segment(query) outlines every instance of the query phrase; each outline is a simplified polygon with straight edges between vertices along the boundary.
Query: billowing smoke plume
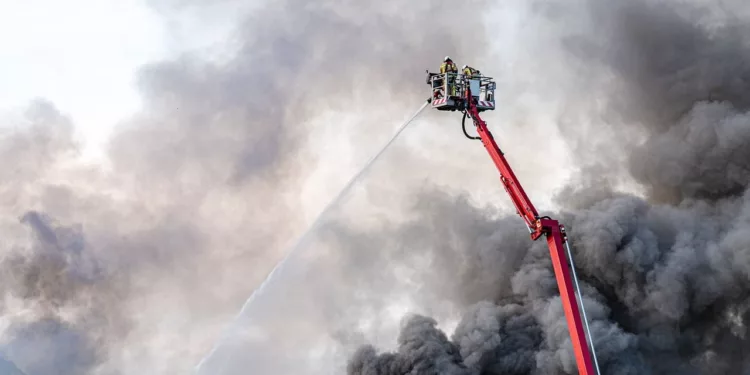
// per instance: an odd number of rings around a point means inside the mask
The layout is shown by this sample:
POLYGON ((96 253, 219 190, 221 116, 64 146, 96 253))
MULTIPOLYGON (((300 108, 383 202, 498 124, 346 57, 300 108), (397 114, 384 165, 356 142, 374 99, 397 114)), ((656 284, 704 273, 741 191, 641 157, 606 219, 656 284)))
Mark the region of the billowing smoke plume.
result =
MULTIPOLYGON (((544 13, 560 26, 577 16, 581 30, 569 31, 561 37, 571 60, 585 67, 590 88, 599 96, 597 105, 582 105, 575 99, 559 123, 567 138, 583 152, 576 154, 583 168, 557 198, 563 212, 558 214, 569 230, 599 361, 603 374, 745 374, 750 368, 745 354, 750 347, 746 329, 750 319, 750 264, 748 258, 750 223, 750 150, 750 117, 747 94, 750 60, 745 4, 727 4, 718 15, 713 5, 634 1, 593 1, 580 4, 544 3, 544 13), (645 188, 646 198, 619 193, 613 188, 624 173, 645 188), (589 127, 575 128, 573 119, 589 118, 589 127)), ((452 367, 470 374, 577 374, 563 312, 545 245, 506 240, 508 228, 497 227, 491 247, 473 246, 452 249, 463 256, 483 259, 476 283, 493 270, 499 284, 511 284, 509 289, 495 288, 483 295, 467 284, 460 284, 476 304, 469 307, 449 341, 431 326, 420 339, 444 350, 423 351, 400 338, 397 351, 378 354, 372 346, 364 346, 348 360, 348 374, 441 374, 436 370, 450 358, 452 367), (523 260, 509 273, 505 264, 490 262, 490 253, 523 260), (459 362, 452 355, 456 349, 462 357, 459 362), (394 368, 386 364, 407 364, 394 368)), ((403 330, 405 336, 430 318, 406 320, 403 330)), ((459 263, 452 275, 460 274, 466 264, 459 263)), ((487 217, 477 209, 474 220, 487 217)), ((485 235, 467 230, 466 237, 485 235)))
MULTIPOLYGON (((126 122, 110 144, 111 171, 72 165, 77 150, 71 122, 50 103, 35 102, 0 136, 1 178, 2 284, 0 368, 31 374, 167 374, 188 372, 208 352, 224 325, 282 255, 280 248, 306 225, 299 208, 307 179, 315 176, 316 159, 335 156, 340 167, 311 200, 327 201, 351 172, 393 128, 384 125, 425 99, 422 68, 434 68, 446 53, 499 77, 498 99, 506 105, 487 117, 492 125, 511 117, 527 126, 521 130, 504 120, 500 141, 527 186, 549 182, 554 166, 548 149, 538 156, 520 153, 539 148, 536 120, 544 114, 555 119, 579 169, 558 199, 559 216, 569 229, 603 374, 676 374, 741 373, 745 371, 748 259, 747 151, 748 121, 744 92, 747 67, 746 5, 739 1, 719 7, 638 1, 510 2, 509 11, 492 13, 489 2, 369 2, 282 0, 258 4, 234 34, 229 55, 206 60, 190 55, 144 67, 139 78, 145 109, 126 122), (618 184, 636 181, 648 192, 645 199, 616 192, 618 184), (491 15, 519 25, 513 33, 497 33, 495 20, 482 18, 491 15), (348 141, 357 147, 320 153, 348 141), (540 100, 529 99, 529 91, 544 94, 540 100), (510 113, 528 104, 527 113, 510 113)), ((456 142, 455 118, 435 117, 391 151, 367 182, 382 182, 347 203, 387 207, 408 202, 400 216, 385 211, 358 213, 327 224, 309 251, 293 261, 281 284, 272 286, 258 316, 246 318, 206 373, 227 374, 352 374, 575 374, 571 346, 545 244, 531 243, 517 216, 497 218, 497 212, 441 189, 422 188, 421 179, 431 171, 471 190, 486 177, 493 192, 501 189, 480 144, 456 142), (406 319, 399 335, 387 325, 394 301, 423 312, 406 319), (451 335, 441 332, 441 323, 460 313, 462 317, 451 335), (381 355, 376 349, 398 336, 398 349, 381 355)), ((179 14, 199 2, 151 1, 162 13, 179 14)), ((232 6, 219 0, 209 6, 232 6)))
MULTIPOLYGON (((394 114, 406 113, 425 99, 423 69, 437 67, 445 53, 479 57, 485 40, 482 22, 453 22, 457 19, 479 20, 473 9, 442 1, 404 7, 398 2, 381 2, 375 7, 343 1, 314 2, 290 0, 255 4, 224 47, 225 56, 188 55, 142 67, 137 80, 145 107, 121 125, 108 146, 109 169, 78 165, 73 121, 51 103, 40 101, 29 104, 28 111, 5 117, 0 150, 5 167, 0 173, 2 246, 2 338, 0 354, 28 375, 47 374, 139 374, 183 373, 190 372, 219 336, 220 330, 282 255, 280 248, 306 224, 300 198, 316 165, 315 152, 321 145, 311 140, 317 117, 332 113, 353 113, 375 102, 389 125, 360 123, 361 134, 340 123, 341 133, 366 146, 330 153, 353 163, 312 199, 327 200, 357 165, 395 125, 394 114)), ((151 5, 168 15, 214 6, 232 8, 232 4, 155 1, 151 5)))
POLYGON ((435 328, 437 322, 432 319, 416 315, 408 320, 399 337, 400 355, 385 355, 377 356, 373 348, 367 347, 357 353, 358 358, 353 361, 350 372, 385 374, 425 373, 459 375, 470 374, 463 364, 461 357, 456 346, 448 340, 445 334, 435 328))

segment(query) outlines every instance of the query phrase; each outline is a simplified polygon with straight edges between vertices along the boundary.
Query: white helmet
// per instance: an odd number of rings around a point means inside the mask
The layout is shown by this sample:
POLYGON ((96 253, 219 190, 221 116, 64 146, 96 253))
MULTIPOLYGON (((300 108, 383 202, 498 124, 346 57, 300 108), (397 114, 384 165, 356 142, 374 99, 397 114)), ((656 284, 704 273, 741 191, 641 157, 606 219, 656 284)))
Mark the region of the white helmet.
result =
POLYGON ((465 69, 469 66, 465 64, 462 68, 463 69, 465 69))
POLYGON ((445 56, 444 61, 444 62, 448 62, 446 61, 451 60, 450 56, 445 56))

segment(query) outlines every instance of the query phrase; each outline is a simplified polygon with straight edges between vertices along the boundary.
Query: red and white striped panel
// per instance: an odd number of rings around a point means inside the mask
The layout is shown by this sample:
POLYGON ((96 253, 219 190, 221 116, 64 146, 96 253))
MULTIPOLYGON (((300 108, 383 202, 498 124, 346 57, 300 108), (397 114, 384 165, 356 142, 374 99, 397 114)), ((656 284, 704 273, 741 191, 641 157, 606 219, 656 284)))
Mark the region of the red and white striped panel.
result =
POLYGON ((446 103, 447 99, 448 98, 439 98, 441 99, 437 99, 433 100, 433 106, 436 106, 441 105, 446 103))
POLYGON ((479 106, 484 107, 494 107, 494 103, 490 101, 479 101, 478 104, 479 106))

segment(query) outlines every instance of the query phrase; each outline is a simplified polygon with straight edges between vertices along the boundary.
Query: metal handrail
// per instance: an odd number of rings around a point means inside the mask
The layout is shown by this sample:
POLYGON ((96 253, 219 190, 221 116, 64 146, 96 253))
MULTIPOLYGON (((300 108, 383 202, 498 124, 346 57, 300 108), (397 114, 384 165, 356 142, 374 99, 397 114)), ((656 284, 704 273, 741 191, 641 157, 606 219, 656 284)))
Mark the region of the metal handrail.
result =
MULTIPOLYGON (((468 76, 462 73, 455 73, 451 72, 445 73, 429 73, 429 77, 428 82, 431 86, 433 90, 441 89, 446 94, 448 91, 448 80, 452 81, 451 84, 455 86, 455 95, 445 95, 452 97, 463 97, 469 81, 479 80, 480 92, 476 94, 487 96, 490 93, 494 93, 494 81, 492 77, 478 75, 480 76, 468 76), (435 84, 436 81, 442 81, 440 86, 436 86, 435 84)), ((494 98, 490 100, 494 101, 494 98)))

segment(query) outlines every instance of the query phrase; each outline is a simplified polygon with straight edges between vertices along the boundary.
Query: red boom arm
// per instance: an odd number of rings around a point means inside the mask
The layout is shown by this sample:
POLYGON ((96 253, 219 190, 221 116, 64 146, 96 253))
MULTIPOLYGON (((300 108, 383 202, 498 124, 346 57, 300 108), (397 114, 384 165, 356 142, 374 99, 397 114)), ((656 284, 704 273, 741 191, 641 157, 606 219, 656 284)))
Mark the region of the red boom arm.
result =
POLYGON ((525 220, 531 231, 531 238, 535 240, 542 236, 546 235, 554 269, 571 337, 580 375, 596 375, 594 369, 581 317, 566 255, 564 244, 567 240, 564 227, 558 221, 547 218, 539 218, 536 210, 523 189, 487 127, 485 122, 481 119, 470 91, 467 86, 466 94, 467 111, 474 121, 479 135, 484 145, 501 174, 501 180, 520 216, 525 220))

